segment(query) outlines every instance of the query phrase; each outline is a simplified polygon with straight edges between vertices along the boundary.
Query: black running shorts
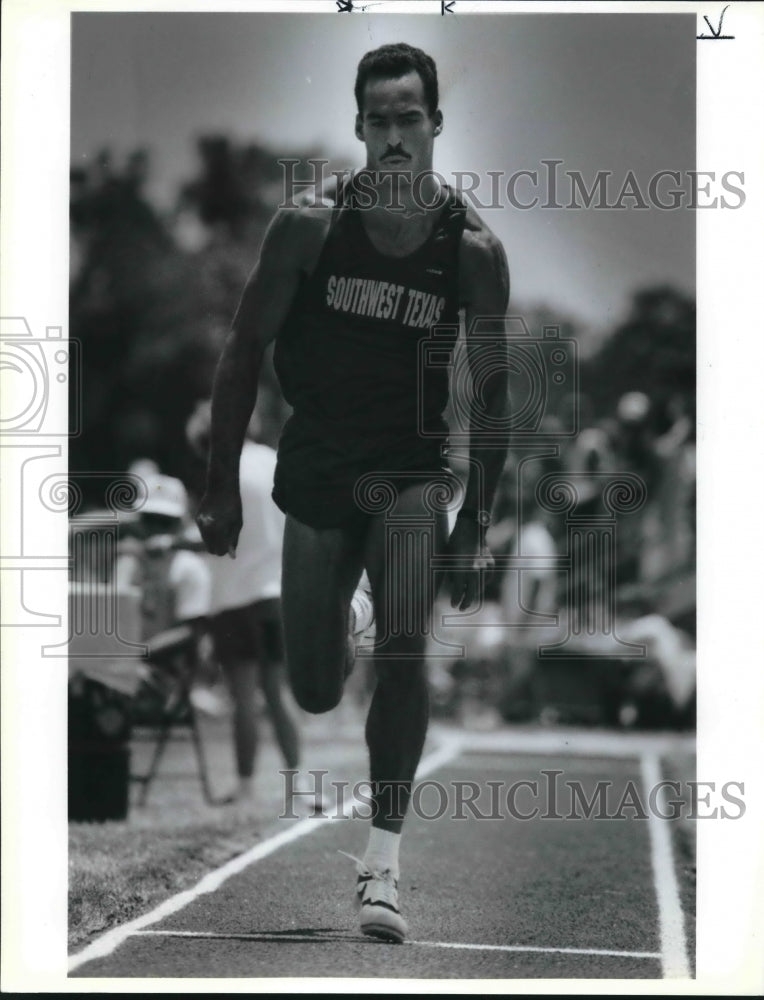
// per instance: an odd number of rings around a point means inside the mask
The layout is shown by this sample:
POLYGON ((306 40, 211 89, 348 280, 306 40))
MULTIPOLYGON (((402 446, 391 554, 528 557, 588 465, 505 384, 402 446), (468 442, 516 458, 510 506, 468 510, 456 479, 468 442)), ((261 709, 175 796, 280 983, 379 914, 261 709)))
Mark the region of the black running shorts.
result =
POLYGON ((456 491, 456 478, 444 458, 444 440, 417 438, 379 443, 372 440, 345 442, 320 440, 305 427, 289 422, 280 442, 272 497, 281 510, 307 525, 317 529, 336 528, 357 528, 372 515, 385 513, 404 488, 427 482, 440 483, 456 491))

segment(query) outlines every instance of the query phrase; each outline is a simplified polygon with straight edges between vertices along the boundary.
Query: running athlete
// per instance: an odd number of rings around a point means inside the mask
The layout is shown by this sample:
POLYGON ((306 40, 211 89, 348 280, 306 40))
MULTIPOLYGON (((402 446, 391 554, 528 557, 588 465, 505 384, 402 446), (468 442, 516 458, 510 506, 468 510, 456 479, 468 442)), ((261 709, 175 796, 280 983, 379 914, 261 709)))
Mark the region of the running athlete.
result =
POLYGON ((445 577, 434 575, 432 556, 447 557, 446 581, 453 606, 463 610, 480 600, 483 574, 493 563, 485 544, 485 529, 507 450, 507 375, 505 323, 510 281, 503 247, 487 227, 432 171, 434 141, 443 129, 435 62, 422 51, 399 43, 368 52, 357 67, 355 136, 366 145, 366 166, 338 188, 335 205, 322 203, 278 211, 265 238, 259 261, 247 283, 216 372, 213 394, 211 444, 207 488, 196 519, 210 553, 234 554, 242 522, 237 470, 247 423, 255 401, 263 351, 274 340, 274 363, 286 399, 294 409, 280 439, 273 496, 286 515, 283 556, 282 607, 288 671, 296 701, 307 711, 321 714, 339 704, 346 674, 346 639, 350 601, 365 567, 370 579, 376 616, 375 687, 366 724, 373 811, 367 849, 358 864, 356 893, 363 933, 401 943, 408 929, 397 905, 400 835, 429 721, 424 652, 434 593, 445 577), (470 406, 470 469, 460 510, 449 534, 446 512, 432 503, 433 486, 446 478, 448 377, 445 365, 421 366, 418 347, 437 323, 445 352, 453 348, 463 308, 468 361, 480 387, 470 406), (368 477, 382 479, 395 497, 393 516, 406 526, 408 544, 390 546, 386 512, 375 513, 368 477))

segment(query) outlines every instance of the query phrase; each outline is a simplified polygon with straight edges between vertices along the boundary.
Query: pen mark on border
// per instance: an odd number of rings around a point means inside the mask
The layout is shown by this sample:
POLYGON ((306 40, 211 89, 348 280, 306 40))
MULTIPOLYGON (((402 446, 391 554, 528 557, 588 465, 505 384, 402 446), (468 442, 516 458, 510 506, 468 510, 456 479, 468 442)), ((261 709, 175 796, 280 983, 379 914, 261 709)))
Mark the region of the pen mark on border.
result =
POLYGON ((720 16, 717 30, 713 26, 706 15, 702 15, 711 34, 710 35, 702 34, 696 36, 696 40, 733 40, 735 36, 721 34, 723 25, 724 17, 730 5, 728 4, 723 10, 720 16))
POLYGON ((372 7, 378 6, 382 6, 385 0, 376 0, 378 1, 355 5, 354 0, 335 0, 337 7, 337 13, 352 13, 356 11, 365 12, 372 7))

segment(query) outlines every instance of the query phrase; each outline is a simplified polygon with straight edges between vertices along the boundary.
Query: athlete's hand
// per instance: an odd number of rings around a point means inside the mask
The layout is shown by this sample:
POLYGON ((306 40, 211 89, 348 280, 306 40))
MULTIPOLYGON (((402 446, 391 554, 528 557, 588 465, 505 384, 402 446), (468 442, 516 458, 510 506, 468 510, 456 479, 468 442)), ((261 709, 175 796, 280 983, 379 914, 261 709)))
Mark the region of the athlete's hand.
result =
POLYGON ((446 577, 446 586, 450 592, 451 606, 463 611, 481 600, 485 582, 494 569, 494 559, 481 537, 482 533, 480 528, 476 523, 463 519, 457 519, 447 545, 447 555, 460 557, 460 565, 448 570, 446 577))
POLYGON ((221 491, 207 491, 203 497, 195 519, 206 548, 211 554, 222 556, 227 554, 234 558, 243 521, 240 493, 237 489, 221 491))

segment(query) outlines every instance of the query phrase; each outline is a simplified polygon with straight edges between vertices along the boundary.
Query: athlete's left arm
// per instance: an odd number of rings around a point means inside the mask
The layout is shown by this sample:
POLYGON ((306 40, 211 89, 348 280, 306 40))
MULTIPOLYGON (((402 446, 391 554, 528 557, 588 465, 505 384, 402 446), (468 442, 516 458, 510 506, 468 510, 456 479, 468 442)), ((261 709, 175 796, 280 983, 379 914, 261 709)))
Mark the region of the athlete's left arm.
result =
MULTIPOLYGON (((505 251, 500 241, 478 220, 471 225, 468 218, 460 251, 460 300, 465 310, 465 329, 468 364, 476 388, 469 402, 470 426, 469 472, 464 501, 449 541, 449 553, 462 557, 464 565, 450 572, 451 604, 463 610, 479 600, 484 572, 493 568, 493 559, 485 544, 485 527, 480 525, 480 518, 491 512, 497 488, 506 460, 509 444, 508 352, 506 317, 509 298, 509 273, 505 251)), ((457 382, 453 391, 461 391, 457 382)))

